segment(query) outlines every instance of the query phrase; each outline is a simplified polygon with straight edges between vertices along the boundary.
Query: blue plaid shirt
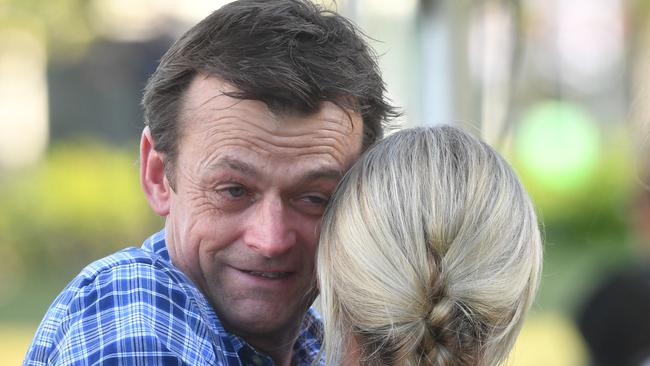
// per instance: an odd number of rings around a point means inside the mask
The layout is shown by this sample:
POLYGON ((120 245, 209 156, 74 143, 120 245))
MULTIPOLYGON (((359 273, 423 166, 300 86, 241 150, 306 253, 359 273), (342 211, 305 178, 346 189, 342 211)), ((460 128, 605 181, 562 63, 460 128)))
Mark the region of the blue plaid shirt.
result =
MULTIPOLYGON (((172 265, 165 243, 164 230, 148 238, 141 248, 128 248, 89 265, 68 285, 49 308, 27 353, 24 365, 247 365, 266 366, 273 365, 273 361, 247 344, 244 340, 226 331, 205 297, 189 278, 172 265)), ((311 365, 320 350, 321 324, 317 314, 311 309, 306 316, 299 336, 294 346, 293 365, 311 365)))

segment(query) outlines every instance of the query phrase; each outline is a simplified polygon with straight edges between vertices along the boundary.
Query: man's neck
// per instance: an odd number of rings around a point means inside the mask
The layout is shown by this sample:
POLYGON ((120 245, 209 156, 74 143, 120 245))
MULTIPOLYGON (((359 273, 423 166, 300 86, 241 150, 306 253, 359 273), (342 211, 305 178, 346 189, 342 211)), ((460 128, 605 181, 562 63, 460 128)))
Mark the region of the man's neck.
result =
POLYGON ((262 334, 251 334, 232 327, 222 321, 222 324, 227 331, 238 336, 255 349, 271 358, 276 366, 290 366, 292 363, 294 347, 299 334, 302 328, 303 318, 296 320, 294 324, 287 325, 283 329, 273 332, 262 334))
POLYGON ((259 351, 269 356, 274 362, 275 366, 290 366, 292 363, 293 351, 300 328, 299 325, 294 332, 281 332, 284 334, 272 334, 262 337, 241 337, 250 345, 259 351))
POLYGON ((278 354, 267 353, 267 355, 273 359, 275 365, 278 366, 291 366, 292 362, 293 354, 293 347, 291 347, 288 351, 280 352, 276 353, 278 354))

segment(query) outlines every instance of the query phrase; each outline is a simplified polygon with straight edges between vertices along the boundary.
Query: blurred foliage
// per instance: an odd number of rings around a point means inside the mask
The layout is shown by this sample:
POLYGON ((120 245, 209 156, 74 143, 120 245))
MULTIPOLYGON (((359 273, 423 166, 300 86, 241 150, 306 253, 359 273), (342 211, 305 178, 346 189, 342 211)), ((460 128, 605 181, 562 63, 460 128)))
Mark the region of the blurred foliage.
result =
POLYGON ((55 145, 42 163, 0 179, 0 254, 8 265, 0 267, 0 292, 4 281, 15 281, 16 275, 23 271, 31 276, 45 276, 57 273, 70 275, 74 274, 91 261, 127 246, 140 246, 146 236, 161 227, 162 220, 151 213, 140 190, 136 150, 126 151, 91 142, 55 145))
POLYGON ((571 246, 586 247, 602 244, 620 245, 628 236, 630 229, 631 202, 637 190, 642 188, 639 183, 633 162, 633 154, 628 135, 622 127, 603 129, 603 136, 595 166, 590 172, 590 176, 579 185, 572 185, 570 189, 557 189, 558 185, 549 185, 536 178, 532 167, 524 165, 516 156, 511 159, 526 188, 534 201, 544 226, 547 245, 561 244, 571 246))
POLYGON ((563 313, 572 313, 579 307, 582 300, 602 278, 619 268, 637 260, 640 249, 632 223, 634 218, 633 202, 637 194, 643 187, 635 169, 633 148, 627 132, 622 123, 608 126, 600 131, 601 135, 594 167, 589 171, 589 175, 578 184, 572 183, 569 189, 559 184, 551 184, 538 178, 534 167, 526 165, 515 155, 511 155, 510 159, 535 203, 543 229, 545 251, 543 277, 536 307, 540 311, 559 311, 563 313))
POLYGON ((79 55, 91 42, 95 37, 95 32, 93 28, 89 10, 90 0, 0 0, 0 30, 18 29, 30 32, 45 42, 51 55, 55 57, 70 57, 79 55))

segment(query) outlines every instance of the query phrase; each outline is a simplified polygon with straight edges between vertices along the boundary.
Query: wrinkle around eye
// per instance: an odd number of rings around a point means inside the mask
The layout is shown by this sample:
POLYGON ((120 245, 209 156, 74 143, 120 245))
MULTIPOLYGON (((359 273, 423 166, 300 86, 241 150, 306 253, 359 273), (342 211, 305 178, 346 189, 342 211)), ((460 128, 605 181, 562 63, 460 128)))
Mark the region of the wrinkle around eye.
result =
POLYGON ((221 211, 212 201, 206 197, 202 197, 198 203, 194 206, 195 208, 195 215, 199 216, 208 215, 213 212, 217 212, 221 211))

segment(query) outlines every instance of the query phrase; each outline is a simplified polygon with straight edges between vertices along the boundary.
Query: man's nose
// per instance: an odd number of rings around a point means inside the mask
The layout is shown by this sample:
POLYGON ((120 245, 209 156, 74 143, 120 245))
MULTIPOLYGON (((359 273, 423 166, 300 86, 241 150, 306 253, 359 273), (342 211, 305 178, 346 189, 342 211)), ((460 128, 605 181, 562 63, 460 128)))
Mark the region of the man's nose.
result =
POLYGON ((280 197, 266 197, 257 202, 254 212, 250 218, 247 229, 244 235, 244 243, 259 254, 265 257, 270 258, 278 257, 289 251, 296 243, 296 233, 290 220, 288 209, 280 197))

